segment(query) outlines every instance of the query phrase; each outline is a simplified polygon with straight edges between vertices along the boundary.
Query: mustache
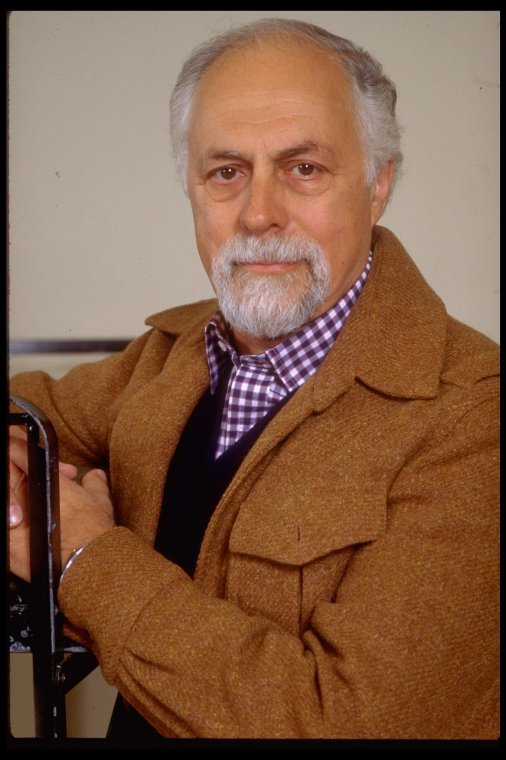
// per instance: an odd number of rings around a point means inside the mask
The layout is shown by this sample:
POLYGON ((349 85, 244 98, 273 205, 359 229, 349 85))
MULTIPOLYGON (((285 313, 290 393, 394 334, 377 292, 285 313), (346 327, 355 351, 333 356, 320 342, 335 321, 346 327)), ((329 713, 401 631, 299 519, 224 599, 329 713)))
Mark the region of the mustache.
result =
POLYGON ((218 251, 217 256, 222 262, 226 262, 230 265, 236 265, 252 263, 270 264, 283 263, 293 263, 306 260, 312 263, 321 253, 321 249, 313 240, 298 236, 284 237, 276 235, 263 240, 253 236, 235 237, 224 243, 218 251))

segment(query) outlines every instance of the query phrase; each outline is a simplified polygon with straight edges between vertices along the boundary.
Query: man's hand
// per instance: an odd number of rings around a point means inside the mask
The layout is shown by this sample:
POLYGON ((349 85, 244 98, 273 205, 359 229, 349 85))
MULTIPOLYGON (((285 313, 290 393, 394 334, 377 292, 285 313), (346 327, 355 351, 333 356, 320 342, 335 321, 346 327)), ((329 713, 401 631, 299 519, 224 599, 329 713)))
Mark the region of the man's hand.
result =
POLYGON ((74 550, 86 544, 111 528, 115 526, 114 512, 107 481, 107 475, 103 470, 95 469, 85 473, 80 485, 76 483, 60 470, 60 508, 61 530, 61 554, 63 567, 74 550))
MULTIPOLYGON (((107 482, 106 474, 100 470, 92 470, 85 475, 80 486, 72 480, 77 475, 77 467, 67 463, 59 463, 60 481, 60 504, 61 558, 63 567, 73 550, 85 544, 114 526, 114 513, 107 482)), ((21 432, 16 431, 11 437, 10 445, 9 492, 9 525, 10 529, 9 542, 10 570, 21 578, 30 581, 29 550, 28 468, 26 438, 21 432)))

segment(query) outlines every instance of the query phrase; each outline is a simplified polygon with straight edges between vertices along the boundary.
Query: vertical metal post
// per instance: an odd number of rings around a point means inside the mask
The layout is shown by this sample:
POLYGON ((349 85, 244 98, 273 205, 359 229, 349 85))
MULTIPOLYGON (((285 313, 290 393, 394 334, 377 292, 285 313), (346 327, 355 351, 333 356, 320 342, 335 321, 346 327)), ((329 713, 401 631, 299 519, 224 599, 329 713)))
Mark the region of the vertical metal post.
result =
POLYGON ((69 640, 63 634, 62 617, 57 608, 57 592, 61 571, 59 496, 58 441, 52 424, 40 409, 23 398, 12 396, 10 401, 21 409, 22 413, 13 412, 9 416, 9 424, 24 426, 27 432, 28 444, 28 471, 30 538, 30 561, 31 583, 23 582, 23 593, 27 592, 28 603, 15 604, 11 611, 17 626, 25 636, 22 641, 12 640, 11 652, 32 652, 36 738, 66 738, 66 713, 65 694, 97 667, 97 661, 91 652, 69 640))
POLYGON ((59 529, 58 456, 58 443, 53 427, 42 411, 24 399, 12 396, 11 401, 25 411, 23 415, 28 437, 28 450, 30 521, 30 563, 31 571, 30 616, 32 631, 31 649, 33 656, 33 669, 36 737, 56 738, 66 736, 65 691, 61 688, 59 678, 61 655, 57 650, 57 628, 60 624, 56 603, 57 584, 61 573, 59 529))

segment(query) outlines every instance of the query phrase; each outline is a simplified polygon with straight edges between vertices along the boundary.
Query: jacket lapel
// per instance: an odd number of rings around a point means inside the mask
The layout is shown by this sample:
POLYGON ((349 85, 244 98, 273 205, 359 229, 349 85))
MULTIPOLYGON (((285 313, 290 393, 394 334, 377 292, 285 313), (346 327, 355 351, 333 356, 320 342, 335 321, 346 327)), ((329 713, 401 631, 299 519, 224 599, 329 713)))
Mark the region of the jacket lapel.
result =
POLYGON ((121 490, 119 502, 122 506, 121 521, 151 543, 156 533, 163 496, 167 468, 185 425, 194 407, 208 385, 209 377, 205 353, 202 349, 201 331, 196 328, 176 342, 161 372, 144 384, 122 407, 115 422, 113 438, 111 442, 111 476, 121 490), (137 431, 134 439, 131 434, 131 429, 137 431))
MULTIPOLYGON (((305 383, 271 421, 246 456, 211 519, 201 550, 196 578, 205 576, 210 569, 209 562, 218 568, 220 558, 216 548, 216 537, 223 534, 224 521, 230 526, 235 518, 230 506, 236 493, 261 472, 278 445, 313 414, 323 410, 348 391, 357 380, 382 393, 409 398, 434 396, 437 390, 442 361, 446 314, 443 305, 426 283, 395 237, 385 228, 375 228, 373 235, 373 266, 363 291, 335 344, 316 374, 305 383)), ((151 542, 156 532, 168 464, 184 427, 195 405, 207 386, 209 380, 203 340, 204 327, 216 307, 216 303, 208 300, 190 311, 185 307, 156 315, 147 322, 176 341, 162 372, 139 391, 121 413, 123 425, 139 431, 131 456, 126 452, 117 457, 117 467, 132 467, 123 477, 128 484, 124 496, 126 523, 151 542), (143 504, 142 515, 137 508, 139 503, 143 504)))

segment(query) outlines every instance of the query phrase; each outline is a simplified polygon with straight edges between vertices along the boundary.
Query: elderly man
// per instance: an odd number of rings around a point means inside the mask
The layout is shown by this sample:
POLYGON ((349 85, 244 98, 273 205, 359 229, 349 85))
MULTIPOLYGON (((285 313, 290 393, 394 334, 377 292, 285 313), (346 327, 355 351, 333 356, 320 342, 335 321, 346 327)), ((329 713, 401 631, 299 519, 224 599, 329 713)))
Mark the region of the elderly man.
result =
MULTIPOLYGON (((263 20, 214 39, 193 54, 183 68, 171 102, 175 154, 193 210, 198 250, 219 300, 171 309, 147 320, 150 330, 117 356, 77 368, 57 382, 40 372, 17 376, 11 387, 43 408, 58 431, 61 451, 62 575, 58 598, 72 636, 94 650, 106 679, 121 693, 111 728, 111 740, 142 744, 171 737, 381 738, 494 738, 497 734, 498 350, 492 341, 450 318, 393 233, 377 225, 387 203, 401 160, 395 112, 396 92, 376 61, 348 41, 300 21, 263 20), (76 465, 91 470, 75 483, 76 465)), ((23 442, 17 437, 12 448, 11 567, 27 578, 23 442)))

